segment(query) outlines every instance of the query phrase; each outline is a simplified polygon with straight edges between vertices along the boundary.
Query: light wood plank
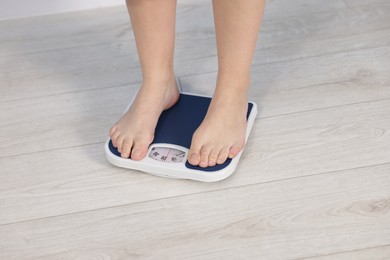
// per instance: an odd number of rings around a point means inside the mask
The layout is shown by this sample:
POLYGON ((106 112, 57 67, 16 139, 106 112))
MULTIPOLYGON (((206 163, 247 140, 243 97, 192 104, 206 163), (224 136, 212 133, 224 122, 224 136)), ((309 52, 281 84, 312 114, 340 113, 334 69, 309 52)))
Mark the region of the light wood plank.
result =
MULTIPOLYGON (((377 247, 390 244, 390 213, 389 209, 390 197, 390 164, 262 184, 222 190, 117 207, 14 224, 0 226, 1 239, 0 244, 2 259, 66 259, 103 257, 113 259, 139 258, 146 259, 278 259, 289 259, 317 255, 323 255, 369 247, 377 247)), ((262 174, 253 170, 252 174, 262 174)))
POLYGON ((21 53, 21 54, 49 50, 53 50, 77 46, 106 42, 113 38, 123 36, 130 39, 132 35, 131 27, 126 8, 124 7, 117 7, 97 9, 86 11, 52 15, 4 21, 0 21, 0 41, 1 43, 0 56, 6 56, 21 53))
MULTIPOLYGON (((85 70, 86 66, 94 68, 100 63, 107 63, 107 61, 115 59, 121 59, 123 66, 127 66, 131 68, 140 66, 136 51, 136 48, 133 40, 119 40, 121 41, 105 43, 53 50, 21 55, 15 55, 4 57, 0 60, 0 67, 3 74, 19 76, 20 78, 27 77, 34 81, 32 73, 36 73, 36 77, 45 72, 45 68, 50 68, 55 67, 57 71, 85 70)), ((384 47, 390 45, 390 29, 369 31, 359 34, 331 36, 325 39, 309 36, 303 42, 295 36, 281 41, 275 39, 272 43, 269 38, 267 45, 264 39, 267 35, 261 34, 254 60, 255 64, 262 64, 299 59, 315 56, 372 48, 384 47)), ((190 68, 182 69, 183 66, 188 66, 192 63, 198 63, 195 61, 190 63, 182 62, 188 60, 205 60, 210 59, 210 62, 214 63, 216 59, 216 51, 214 34, 207 35, 200 35, 195 32, 182 39, 177 39, 175 51, 176 72, 182 75, 185 73, 191 73, 190 68)), ((8 76, 11 81, 7 82, 6 78, 2 78, 3 82, 13 88, 17 88, 16 80, 8 76)), ((278 32, 282 29, 277 28, 278 32)), ((208 71, 204 70, 203 73, 208 71)))
MULTIPOLYGON (((101 42, 107 42, 110 38, 127 37, 133 38, 125 5, 117 7, 104 8, 86 11, 29 18, 4 21, 0 21, 0 41, 4 48, 0 50, 0 56, 18 53, 23 53, 42 50, 49 48, 56 49, 101 42), (61 34, 57 34, 60 30, 61 34)), ((325 3, 320 0, 297 0, 293 2, 281 0, 272 0, 267 3, 268 14, 265 19, 275 19, 288 16, 301 15, 315 11, 330 11, 336 8, 345 8, 345 3, 341 0, 330 0, 325 3), (283 12, 279 11, 283 8, 283 12)), ((177 16, 177 24, 176 29, 178 33, 187 31, 192 29, 197 30, 204 28, 209 28, 213 26, 212 6, 210 1, 191 1, 178 1, 177 16)))
MULTIPOLYGON (((390 66, 390 48, 362 52, 317 58, 295 61, 283 67, 278 64, 271 64, 266 67, 260 67, 260 72, 256 74, 249 98, 256 100, 260 107, 259 117, 265 117, 328 107, 385 98, 389 98, 389 78, 386 73, 390 66), (347 63, 333 64, 335 60, 342 60, 347 63), (348 66, 344 64, 360 64, 348 66)), ((111 124, 115 122, 138 86, 138 84, 130 87, 107 88, 68 94, 16 101, 0 103, 0 110, 1 140, 0 151, 1 156, 7 156, 99 142, 103 140, 111 124), (57 140, 60 135, 62 140, 57 140)), ((181 79, 184 90, 199 93, 212 92, 214 75, 208 74, 181 79)))
MULTIPOLYGON (((142 81, 134 43, 131 38, 118 40, 107 35, 109 42, 85 46, 43 52, 26 55, 15 55, 3 58, 0 64, 1 71, 0 82, 5 87, 1 89, 0 101, 11 100, 90 89, 136 83, 142 81)), ((293 17, 283 21, 265 22, 262 31, 254 63, 261 64, 353 50, 376 47, 389 46, 390 38, 389 30, 380 30, 388 18, 374 8, 363 11, 355 11, 345 10, 338 16, 332 13, 322 13, 315 16, 293 17), (339 21, 341 25, 334 26, 333 21, 339 21), (365 25, 356 27, 360 22, 365 25), (346 30, 349 34, 342 34, 346 30)), ((176 75, 181 76, 217 71, 217 64, 214 31, 201 27, 198 31, 189 29, 183 33, 178 32, 176 63, 176 75)), ((197 12, 191 10, 187 12, 195 16, 197 12)), ((186 17, 187 21, 192 17, 186 17)))
MULTIPOLYGON (((288 66, 276 68, 273 63, 267 67, 261 67, 255 79, 249 96, 259 104, 260 108, 259 118, 353 103, 373 100, 390 97, 389 78, 385 73, 390 69, 390 48, 386 48, 375 51, 370 50, 365 52, 339 55, 302 61, 296 61, 288 66), (347 63, 335 63, 334 60, 342 60, 347 63), (360 64, 356 65, 345 66, 346 64, 360 64)), ((100 89, 75 93, 0 103, 0 111, 1 139, 0 152, 1 156, 7 156, 98 142, 103 141, 111 125, 115 122, 138 86, 138 84, 131 87, 126 86, 122 87, 100 89)), ((197 93, 212 92, 215 75, 208 74, 180 80, 184 90, 197 93)))
POLYGON ((53 67, 40 66, 36 66, 34 70, 26 71, 22 73, 5 73, 0 76, 0 82, 6 87, 0 88, 0 101, 15 101, 19 99, 27 99, 33 97, 56 95, 64 93, 69 93, 102 88, 109 88, 115 86, 121 86, 140 83, 142 78, 140 67, 132 67, 127 57, 117 57, 106 61, 100 60, 83 61, 83 62, 65 69, 53 67))
MULTIPOLYGON (((390 77, 387 72, 390 71, 390 47, 365 50, 296 60, 289 62, 282 62, 256 66, 257 59, 252 67, 251 87, 249 91, 249 98, 257 102, 261 110, 260 117, 266 117, 283 114, 323 108, 390 97, 390 77)), ((190 92, 212 95, 214 90, 217 72, 188 76, 182 76, 180 80, 183 90, 190 92)))
POLYGON ((390 120, 385 120, 390 114, 390 100, 379 101, 268 118, 258 119, 255 125, 235 174, 225 181, 215 184, 195 184, 190 181, 168 180, 124 170, 118 169, 108 164, 104 156, 103 141, 106 137, 106 131, 111 123, 107 123, 107 116, 97 113, 92 117, 93 110, 85 113, 91 116, 88 120, 81 120, 85 115, 81 114, 79 122, 67 123, 73 127, 65 128, 61 125, 54 128, 55 122, 41 121, 42 131, 35 130, 36 135, 29 133, 30 137, 24 137, 26 130, 13 129, 15 138, 11 140, 2 140, 2 154, 12 152, 17 153, 30 152, 26 155, 1 158, 2 172, 0 176, 1 189, 0 196, 0 224, 89 210, 129 203, 137 203, 149 200, 230 187, 234 187, 347 169, 390 162, 390 120), (102 142, 96 145, 84 146, 67 149, 57 149, 61 147, 78 145, 87 141, 102 142), (44 152, 36 151, 49 147, 56 150, 44 152), (88 130, 81 133, 81 126, 88 130))
POLYGON ((373 248, 371 248, 356 250, 349 252, 345 252, 332 254, 323 256, 315 257, 304 258, 304 259, 309 260, 309 259, 316 260, 329 260, 333 259, 344 260, 348 260, 352 259, 357 260, 365 260, 369 259, 382 260, 386 260, 389 258, 390 254, 390 245, 384 245, 386 246, 381 246, 373 248))

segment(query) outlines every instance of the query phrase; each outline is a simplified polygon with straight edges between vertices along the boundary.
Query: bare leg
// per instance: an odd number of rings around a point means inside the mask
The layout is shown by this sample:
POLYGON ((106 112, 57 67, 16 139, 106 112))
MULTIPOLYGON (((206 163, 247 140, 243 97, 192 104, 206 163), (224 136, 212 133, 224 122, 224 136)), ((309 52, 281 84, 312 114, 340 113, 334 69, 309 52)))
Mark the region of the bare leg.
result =
POLYGON ((199 165, 202 167, 212 166, 224 163, 228 157, 233 158, 241 151, 245 144, 246 121, 247 105, 247 92, 250 82, 250 68, 252 61, 264 8, 264 0, 213 0, 214 17, 218 55, 218 74, 216 87, 213 98, 205 118, 194 134, 189 154, 189 162, 194 165, 199 165))
POLYGON ((179 92, 176 85, 173 69, 174 42, 175 34, 176 0, 127 0, 127 5, 135 37, 138 55, 140 60, 142 70, 143 80, 142 85, 132 106, 119 120, 110 130, 110 136, 114 145, 125 159, 129 157, 135 160, 139 160, 145 157, 148 147, 153 140, 155 128, 159 117, 162 111, 174 105, 177 101, 179 97, 179 92))

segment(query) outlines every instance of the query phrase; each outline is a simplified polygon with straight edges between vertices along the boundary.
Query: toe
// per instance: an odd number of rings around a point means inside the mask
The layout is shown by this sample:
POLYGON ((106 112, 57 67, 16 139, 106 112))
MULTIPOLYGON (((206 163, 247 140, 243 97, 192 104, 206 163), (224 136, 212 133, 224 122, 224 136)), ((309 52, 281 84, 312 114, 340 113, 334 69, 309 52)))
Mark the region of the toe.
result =
POLYGON ((131 153, 131 159, 136 160, 142 160, 145 156, 147 152, 148 148, 148 146, 145 142, 139 141, 135 141, 131 153))
POLYGON ((121 153, 123 148, 124 136, 122 136, 120 135, 117 139, 117 150, 121 153))
POLYGON ((220 151, 220 149, 212 149, 212 151, 210 153, 208 161, 208 166, 213 167, 211 166, 215 166, 217 161, 218 155, 220 151))
POLYGON ((115 125, 110 129, 109 134, 112 139, 113 135, 117 129, 117 126, 115 125))
POLYGON ((229 153, 229 148, 225 147, 223 148, 222 148, 218 156, 217 160, 217 164, 222 164, 227 160, 229 153))
POLYGON ((125 139, 124 141, 122 150, 121 155, 122 158, 129 158, 131 149, 132 147, 132 140, 125 139))
POLYGON ((193 165, 195 165, 193 166, 199 165, 200 159, 200 157, 199 152, 195 151, 190 151, 189 153, 188 162, 193 165))
POLYGON ((117 140, 118 142, 119 133, 117 130, 116 133, 115 131, 111 137, 111 140, 114 147, 117 147, 117 142, 118 144, 117 140))
POLYGON ((211 149, 208 147, 206 146, 201 149, 200 157, 200 161, 199 166, 203 167, 207 167, 208 166, 209 154, 210 156, 211 149))
POLYGON ((237 156, 240 151, 242 150, 242 146, 236 145, 234 145, 230 148, 229 155, 228 154, 229 158, 233 158, 237 156))
POLYGON ((193 165, 195 166, 199 165, 200 161, 200 153, 201 147, 200 147, 196 144, 199 142, 194 141, 194 139, 193 138, 190 150, 188 153, 188 162, 193 165))

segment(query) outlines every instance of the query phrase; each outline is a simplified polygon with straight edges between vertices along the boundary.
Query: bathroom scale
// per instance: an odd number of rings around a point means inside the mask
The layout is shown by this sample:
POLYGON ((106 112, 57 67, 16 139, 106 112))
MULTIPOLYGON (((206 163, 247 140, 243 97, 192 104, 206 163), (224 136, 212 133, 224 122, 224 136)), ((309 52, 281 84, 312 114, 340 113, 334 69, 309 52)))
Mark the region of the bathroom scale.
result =
MULTIPOLYGON (((205 116, 211 100, 211 97, 188 93, 181 92, 178 102, 171 108, 162 112, 156 127, 154 140, 149 147, 147 154, 144 159, 137 161, 127 158, 122 158, 117 150, 113 145, 109 136, 105 143, 105 150, 108 161, 114 165, 125 168, 137 170, 147 173, 163 177, 186 179, 207 182, 212 182, 219 181, 226 178, 232 174, 236 168, 243 150, 233 159, 228 158, 225 163, 205 168, 191 165, 187 160, 187 156, 189 151, 193 134, 200 124, 205 116)), ((253 102, 248 102, 247 122, 246 137, 245 141, 247 141, 257 113, 257 105, 253 102)), ((130 102, 125 112, 130 108, 132 102, 130 102)))

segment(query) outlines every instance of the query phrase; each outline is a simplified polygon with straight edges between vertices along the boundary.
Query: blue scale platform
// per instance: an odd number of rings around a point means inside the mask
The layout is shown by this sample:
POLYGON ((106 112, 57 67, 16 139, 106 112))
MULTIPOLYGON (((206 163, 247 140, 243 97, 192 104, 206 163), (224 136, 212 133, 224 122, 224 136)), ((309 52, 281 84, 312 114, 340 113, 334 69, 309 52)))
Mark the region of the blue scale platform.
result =
MULTIPOLYGON (((185 94, 180 94, 179 101, 170 109, 163 111, 159 119, 155 132, 155 137, 152 144, 165 143, 178 145, 189 149, 191 144, 192 136, 195 131, 201 123, 206 114, 212 98, 185 94)), ((232 159, 228 159, 224 164, 218 164, 212 167, 203 168, 198 166, 194 166, 186 162, 185 166, 189 169, 208 172, 218 171, 225 168, 231 163, 232 159)), ((116 156, 120 157, 120 154, 112 144, 111 139, 109 142, 109 150, 116 156)), ((248 103, 247 120, 252 110, 253 106, 252 103, 248 103)), ((126 160, 131 160, 130 158, 126 160)))

